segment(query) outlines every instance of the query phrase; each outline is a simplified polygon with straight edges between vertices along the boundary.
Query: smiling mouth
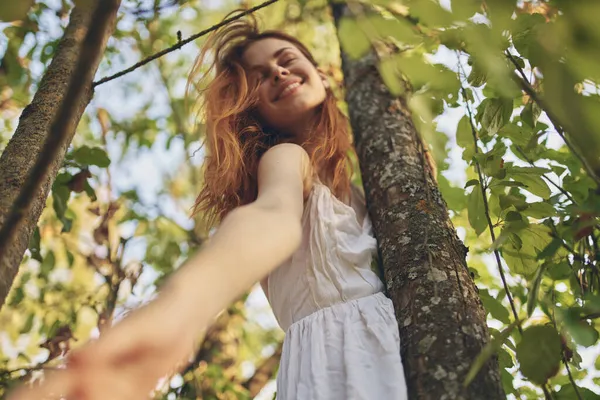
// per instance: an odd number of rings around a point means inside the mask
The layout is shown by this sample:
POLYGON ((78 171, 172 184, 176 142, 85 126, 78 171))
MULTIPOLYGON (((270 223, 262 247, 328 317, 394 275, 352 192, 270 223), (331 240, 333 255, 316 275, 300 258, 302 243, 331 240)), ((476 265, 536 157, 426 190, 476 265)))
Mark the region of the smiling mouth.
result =
POLYGON ((284 98, 289 96, 297 91, 297 90, 303 83, 303 81, 299 82, 296 82, 289 85, 279 94, 275 100, 276 101, 278 101, 284 98))

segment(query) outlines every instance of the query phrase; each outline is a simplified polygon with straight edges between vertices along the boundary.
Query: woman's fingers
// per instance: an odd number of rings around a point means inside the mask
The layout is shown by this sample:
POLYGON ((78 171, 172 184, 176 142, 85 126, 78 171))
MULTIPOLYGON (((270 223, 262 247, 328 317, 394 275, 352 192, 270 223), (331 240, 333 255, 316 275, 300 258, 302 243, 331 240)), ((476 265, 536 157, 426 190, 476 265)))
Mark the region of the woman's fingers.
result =
POLYGON ((101 338, 73 352, 67 361, 67 368, 58 372, 49 374, 41 385, 28 389, 21 389, 10 395, 9 400, 58 400, 62 398, 81 400, 128 400, 147 399, 149 394, 155 387, 160 378, 174 371, 194 348, 193 339, 196 333, 187 328, 186 316, 178 313, 175 302, 167 298, 140 309, 104 333, 101 338))
POLYGON ((76 380, 73 375, 73 371, 67 370, 61 370, 63 371, 47 372, 41 384, 36 384, 31 387, 22 386, 14 392, 10 393, 7 400, 59 400, 63 398, 71 398, 76 390, 76 380))
POLYGON ((81 382, 73 398, 77 400, 147 400, 150 390, 144 391, 140 384, 134 377, 130 376, 119 369, 111 368, 99 368, 95 369, 87 369, 81 373, 81 382))
POLYGON ((156 383, 142 374, 143 368, 128 366, 125 371, 120 368, 101 367, 90 365, 85 367, 70 367, 62 371, 47 373, 42 383, 28 388, 24 386, 9 395, 8 400, 59 400, 63 399, 90 400, 146 400, 156 383))

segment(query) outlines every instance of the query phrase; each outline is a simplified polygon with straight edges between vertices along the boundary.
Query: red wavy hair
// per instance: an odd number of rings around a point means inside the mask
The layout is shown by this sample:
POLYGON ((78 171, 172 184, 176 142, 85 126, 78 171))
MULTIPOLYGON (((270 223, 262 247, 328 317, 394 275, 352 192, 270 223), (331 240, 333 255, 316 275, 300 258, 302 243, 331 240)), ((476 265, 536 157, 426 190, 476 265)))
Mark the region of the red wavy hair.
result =
MULTIPOLYGON (((260 125, 255 111, 257 87, 249 87, 242 61, 243 54, 249 45, 266 38, 276 38, 289 42, 298 48, 314 66, 318 64, 308 49, 295 38, 280 31, 271 30, 260 32, 254 15, 232 22, 211 35, 195 61, 187 83, 187 92, 194 88, 198 95, 199 115, 204 123, 206 131, 205 143, 206 149, 203 186, 194 205, 193 214, 201 214, 208 229, 221 221, 226 214, 237 207, 255 201, 258 192, 257 173, 259 159, 267 149, 279 143, 292 142, 294 138, 279 132, 273 132, 260 125), (212 60, 207 63, 210 54, 212 60)), ((337 100, 332 91, 327 88, 326 98, 319 108, 314 128, 309 138, 301 144, 308 152, 313 167, 318 172, 320 180, 327 185, 338 198, 348 198, 350 194, 350 181, 352 169, 349 157, 354 150, 350 138, 347 119, 337 106, 337 100)))

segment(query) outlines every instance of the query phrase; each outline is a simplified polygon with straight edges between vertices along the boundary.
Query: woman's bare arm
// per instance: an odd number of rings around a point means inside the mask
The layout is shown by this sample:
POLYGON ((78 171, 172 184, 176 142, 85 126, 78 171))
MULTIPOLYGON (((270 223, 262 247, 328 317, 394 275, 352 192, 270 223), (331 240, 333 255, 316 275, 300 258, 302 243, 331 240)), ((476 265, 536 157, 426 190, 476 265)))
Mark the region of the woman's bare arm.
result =
POLYGON ((196 323, 204 328, 215 315, 256 282, 264 278, 273 269, 290 257, 300 244, 301 238, 301 220, 304 196, 312 183, 311 178, 310 163, 307 153, 299 146, 292 144, 281 144, 267 151, 260 161, 258 174, 259 192, 257 200, 251 204, 237 208, 227 215, 217 232, 213 235, 209 243, 187 262, 171 279, 165 290, 175 291, 187 297, 197 310, 196 323))
POLYGON ((218 313, 251 286, 288 258, 299 246, 301 239, 301 218, 303 206, 303 194, 310 185, 310 172, 308 156, 300 146, 288 144, 273 147, 261 159, 259 167, 259 195, 255 202, 232 211, 223 221, 220 228, 207 245, 175 272, 157 298, 129 315, 123 320, 103 333, 99 339, 86 345, 72 353, 67 368, 48 374, 43 384, 28 388, 23 386, 11 395, 10 400, 28 400, 68 398, 87 400, 129 400, 146 399, 158 380, 167 374, 188 358, 201 331, 207 327, 218 313))

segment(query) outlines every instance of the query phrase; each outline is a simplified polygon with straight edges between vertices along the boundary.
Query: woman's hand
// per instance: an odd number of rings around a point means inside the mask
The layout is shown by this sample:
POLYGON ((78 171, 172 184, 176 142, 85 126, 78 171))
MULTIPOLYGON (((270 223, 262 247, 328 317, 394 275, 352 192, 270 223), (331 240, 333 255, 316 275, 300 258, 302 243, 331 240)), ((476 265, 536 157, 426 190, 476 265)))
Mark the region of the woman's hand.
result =
POLYGON ((31 389, 22 387, 9 396, 9 400, 73 399, 80 400, 127 400, 148 399, 150 393, 156 386, 159 379, 181 367, 194 348, 194 342, 198 336, 197 325, 189 322, 193 320, 192 306, 183 297, 164 293, 157 300, 133 312, 121 322, 109 329, 98 339, 73 352, 68 361, 67 369, 47 374, 42 384, 31 389))

